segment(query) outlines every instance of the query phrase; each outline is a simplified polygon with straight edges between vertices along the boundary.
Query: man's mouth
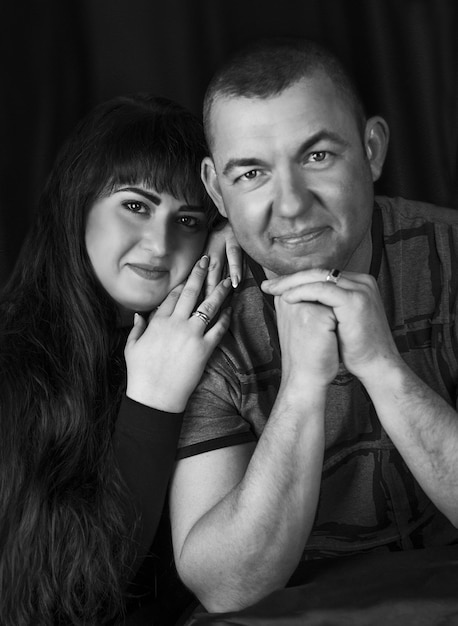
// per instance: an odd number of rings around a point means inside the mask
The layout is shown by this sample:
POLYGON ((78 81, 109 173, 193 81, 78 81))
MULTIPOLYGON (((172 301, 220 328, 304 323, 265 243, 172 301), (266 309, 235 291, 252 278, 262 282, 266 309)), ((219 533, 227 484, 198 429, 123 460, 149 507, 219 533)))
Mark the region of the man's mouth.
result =
POLYGON ((288 233, 271 237, 274 242, 286 248, 295 248, 298 246, 310 244, 321 237, 324 233, 328 231, 328 227, 322 227, 314 229, 288 233))

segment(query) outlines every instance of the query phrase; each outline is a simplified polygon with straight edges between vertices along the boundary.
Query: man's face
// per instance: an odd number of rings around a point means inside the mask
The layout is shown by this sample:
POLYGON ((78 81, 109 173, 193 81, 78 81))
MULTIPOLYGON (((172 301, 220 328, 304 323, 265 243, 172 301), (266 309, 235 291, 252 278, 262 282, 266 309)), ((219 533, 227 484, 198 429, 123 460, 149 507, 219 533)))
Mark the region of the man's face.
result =
POLYGON ((211 126, 213 140, 212 159, 204 161, 202 172, 207 189, 223 214, 227 216, 243 249, 265 268, 275 275, 289 274, 304 269, 320 267, 367 271, 371 253, 370 228, 373 205, 373 180, 379 175, 372 171, 365 144, 350 106, 326 76, 319 74, 301 80, 278 95, 265 99, 235 97, 216 100, 212 109, 211 126))

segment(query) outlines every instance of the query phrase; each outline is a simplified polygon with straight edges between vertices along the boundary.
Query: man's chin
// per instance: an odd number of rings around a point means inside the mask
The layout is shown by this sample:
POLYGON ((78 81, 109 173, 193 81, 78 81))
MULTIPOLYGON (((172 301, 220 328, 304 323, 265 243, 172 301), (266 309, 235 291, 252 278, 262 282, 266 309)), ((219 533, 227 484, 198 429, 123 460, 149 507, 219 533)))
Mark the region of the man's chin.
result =
POLYGON ((336 266, 324 259, 318 260, 293 259, 287 262, 283 261, 271 262, 267 265, 263 265, 263 268, 268 278, 273 278, 275 277, 293 274, 301 271, 313 269, 329 269, 336 266))

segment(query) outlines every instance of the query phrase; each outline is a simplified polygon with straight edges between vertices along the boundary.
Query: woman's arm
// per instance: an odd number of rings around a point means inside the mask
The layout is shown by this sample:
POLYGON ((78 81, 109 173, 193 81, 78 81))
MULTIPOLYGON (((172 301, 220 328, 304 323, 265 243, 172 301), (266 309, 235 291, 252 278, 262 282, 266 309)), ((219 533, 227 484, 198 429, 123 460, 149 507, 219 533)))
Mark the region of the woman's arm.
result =
POLYGON ((129 498, 126 504, 126 516, 134 528, 135 557, 132 566, 133 574, 137 571, 142 561, 146 556, 155 536, 163 508, 169 480, 174 464, 176 451, 182 420, 183 413, 168 413, 148 407, 124 396, 121 404, 113 438, 113 446, 117 464, 129 492, 129 498))
POLYGON ((210 295, 197 305, 208 270, 208 257, 203 257, 196 265, 186 283, 174 289, 148 320, 136 314, 134 325, 128 337, 125 348, 127 371, 127 389, 121 405, 113 440, 114 449, 120 472, 132 496, 132 506, 127 505, 126 518, 134 522, 134 539, 136 546, 135 569, 139 566, 154 538, 160 518, 175 457, 184 408, 202 373, 208 359, 229 325, 229 314, 227 310, 217 314, 230 289, 230 282, 226 280, 220 282, 210 295), (192 314, 197 307, 203 318, 192 314))

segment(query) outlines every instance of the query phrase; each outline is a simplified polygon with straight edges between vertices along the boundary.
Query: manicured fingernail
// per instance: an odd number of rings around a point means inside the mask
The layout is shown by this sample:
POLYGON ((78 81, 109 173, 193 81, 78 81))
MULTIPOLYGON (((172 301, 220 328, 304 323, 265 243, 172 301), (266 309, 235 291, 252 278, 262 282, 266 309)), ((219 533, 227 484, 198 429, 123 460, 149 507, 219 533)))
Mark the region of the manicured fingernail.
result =
POLYGON ((208 267, 210 258, 208 255, 203 255, 200 260, 199 262, 199 266, 203 269, 205 269, 208 267))
POLYGON ((135 312, 134 315, 134 326, 138 321, 140 316, 139 313, 135 312))
POLYGON ((236 275, 232 281, 232 286, 234 289, 238 287, 240 280, 238 275, 236 275))

